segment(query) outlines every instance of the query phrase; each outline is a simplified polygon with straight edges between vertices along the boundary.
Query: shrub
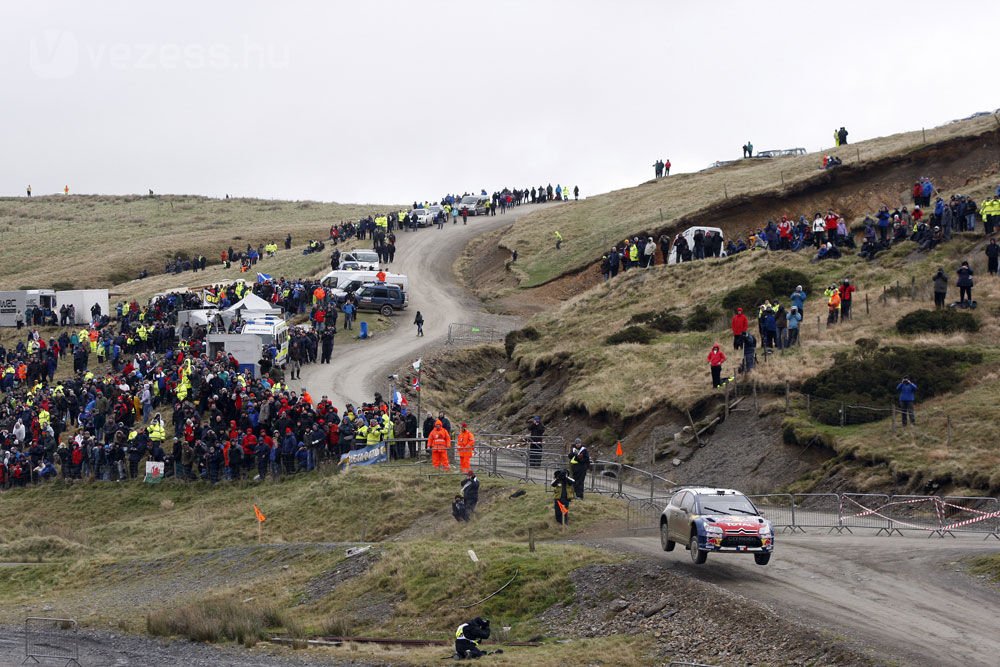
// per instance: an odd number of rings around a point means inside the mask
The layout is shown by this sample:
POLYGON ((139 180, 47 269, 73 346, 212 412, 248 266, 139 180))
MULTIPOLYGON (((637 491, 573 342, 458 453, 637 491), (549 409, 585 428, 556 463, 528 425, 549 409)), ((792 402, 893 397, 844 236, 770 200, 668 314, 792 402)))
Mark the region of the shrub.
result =
POLYGON ((758 277, 754 283, 736 288, 728 292, 722 299, 722 305, 726 310, 731 311, 741 306, 747 312, 754 312, 758 306, 766 300, 786 300, 798 285, 802 285, 807 294, 812 291, 811 279, 806 274, 794 270, 779 268, 767 272, 758 277))
POLYGON ((975 332, 979 330, 979 322, 970 312, 951 310, 928 310, 924 309, 911 312, 899 319, 896 324, 896 328, 899 333, 906 335, 921 333, 950 333, 958 331, 975 332))
POLYGON ((538 340, 541 335, 534 327, 529 326, 522 329, 509 332, 505 337, 505 350, 507 358, 511 359, 515 348, 518 343, 525 340, 538 340))
POLYGON ((246 644, 257 639, 267 639, 267 629, 281 627, 287 624, 281 613, 274 607, 253 603, 244 603, 233 597, 222 597, 203 600, 177 608, 154 611, 147 615, 147 631, 154 636, 183 636, 194 641, 211 642, 230 640, 246 644))
POLYGON ((685 329, 689 331, 705 331, 709 330, 720 316, 717 310, 709 309, 703 305, 697 305, 692 312, 687 318, 685 324, 685 329))
POLYGON ((661 332, 673 332, 682 331, 684 324, 683 319, 669 310, 664 311, 653 311, 642 313, 635 315, 629 320, 628 324, 647 324, 654 329, 661 332))
MULTIPOLYGON (((839 424, 839 403, 872 405, 877 407, 888 406, 897 396, 896 387, 903 376, 908 376, 918 387, 918 398, 924 399, 947 392, 961 382, 969 367, 983 361, 980 353, 937 347, 910 348, 898 347, 885 347, 873 349, 871 339, 860 339, 855 350, 840 352, 834 355, 834 364, 803 383, 803 392, 831 401, 831 403, 820 402, 810 410, 813 417, 824 423, 839 424)), ((879 412, 851 411, 851 422, 876 421, 884 416, 879 412)))
POLYGON ((628 343, 648 344, 654 340, 656 336, 653 330, 645 326, 629 326, 621 330, 612 334, 606 338, 606 343, 612 345, 628 343))

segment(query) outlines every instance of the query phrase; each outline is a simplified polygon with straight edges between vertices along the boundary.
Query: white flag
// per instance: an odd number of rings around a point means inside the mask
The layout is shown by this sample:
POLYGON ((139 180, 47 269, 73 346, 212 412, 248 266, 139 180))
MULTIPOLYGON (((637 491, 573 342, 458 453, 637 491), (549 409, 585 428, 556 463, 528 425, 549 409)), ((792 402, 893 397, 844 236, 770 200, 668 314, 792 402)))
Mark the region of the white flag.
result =
POLYGON ((418 358, 418 360, 413 363, 412 366, 415 371, 419 371, 421 366, 421 363, 422 359, 418 358))

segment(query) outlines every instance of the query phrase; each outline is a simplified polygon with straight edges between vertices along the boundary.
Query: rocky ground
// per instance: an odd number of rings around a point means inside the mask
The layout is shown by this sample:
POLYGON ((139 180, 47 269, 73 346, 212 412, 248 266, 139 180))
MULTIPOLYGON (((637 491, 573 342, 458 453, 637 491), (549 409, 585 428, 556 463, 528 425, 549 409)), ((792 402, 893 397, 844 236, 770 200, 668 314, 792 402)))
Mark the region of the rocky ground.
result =
POLYGON ((657 655, 665 661, 686 661, 717 665, 749 667, 767 665, 868 665, 876 663, 866 656, 835 646, 829 637, 780 617, 761 604, 711 585, 679 576, 667 570, 664 561, 643 560, 626 563, 585 567, 573 574, 576 595, 570 604, 553 606, 540 618, 549 635, 565 637, 593 637, 617 634, 649 634, 656 640, 657 655))

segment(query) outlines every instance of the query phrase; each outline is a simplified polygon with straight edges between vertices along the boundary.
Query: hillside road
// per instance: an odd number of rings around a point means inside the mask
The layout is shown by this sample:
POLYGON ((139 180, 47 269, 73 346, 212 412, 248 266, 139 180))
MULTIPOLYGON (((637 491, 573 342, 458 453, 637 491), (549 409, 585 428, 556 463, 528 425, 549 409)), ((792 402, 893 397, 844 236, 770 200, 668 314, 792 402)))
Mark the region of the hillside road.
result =
POLYGON ((761 602, 786 618, 794 618, 865 648, 877 656, 904 665, 997 665, 1000 654, 1000 592, 997 587, 965 573, 961 560, 969 557, 997 553, 997 543, 975 535, 942 539, 917 536, 887 538, 862 535, 778 535, 775 554, 768 566, 757 566, 749 556, 710 554, 706 565, 694 566, 682 545, 669 553, 662 552, 658 537, 650 533, 640 537, 610 538, 601 541, 605 546, 664 558, 678 575, 715 584, 727 590, 761 602))

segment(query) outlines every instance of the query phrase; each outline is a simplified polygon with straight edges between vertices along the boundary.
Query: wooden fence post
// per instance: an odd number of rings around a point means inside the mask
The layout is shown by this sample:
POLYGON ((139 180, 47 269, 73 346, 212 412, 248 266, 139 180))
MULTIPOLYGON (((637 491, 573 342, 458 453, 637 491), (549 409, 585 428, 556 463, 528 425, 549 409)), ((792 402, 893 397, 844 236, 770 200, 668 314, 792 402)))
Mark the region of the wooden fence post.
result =
POLYGON ((724 416, 726 420, 729 416, 730 406, 730 384, 728 381, 725 386, 725 399, 724 416))
POLYGON ((788 380, 785 380, 785 409, 787 413, 790 407, 790 384, 788 380))
POLYGON ((840 423, 841 427, 846 426, 846 404, 842 402, 840 412, 840 423))
POLYGON ((759 408, 757 396, 757 382, 755 377, 752 384, 753 400, 755 413, 759 416, 759 408))
POLYGON ((865 297, 866 311, 866 315, 870 315, 870 307, 869 296, 866 292, 865 297))

